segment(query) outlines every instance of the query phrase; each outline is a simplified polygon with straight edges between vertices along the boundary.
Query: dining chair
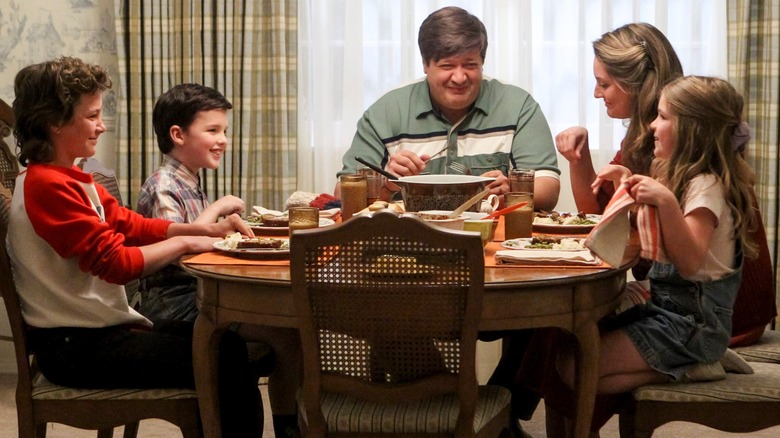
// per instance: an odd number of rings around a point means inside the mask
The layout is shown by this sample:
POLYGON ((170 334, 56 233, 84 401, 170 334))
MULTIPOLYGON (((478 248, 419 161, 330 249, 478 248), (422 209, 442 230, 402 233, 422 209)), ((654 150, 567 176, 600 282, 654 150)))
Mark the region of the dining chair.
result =
POLYGON ((114 170, 106 167, 97 159, 93 157, 88 157, 80 159, 78 166, 83 172, 92 174, 94 181, 102 186, 117 199, 122 206, 126 206, 123 202, 116 174, 114 170))
POLYGON ((128 388, 110 389, 83 389, 60 386, 49 382, 37 368, 34 354, 27 347, 27 327, 22 316, 19 298, 14 281, 6 244, 10 206, 10 198, 0 193, 0 282, 0 286, 13 337, 17 368, 16 406, 18 419, 18 437, 23 438, 46 437, 47 423, 59 423, 82 429, 98 430, 98 438, 107 438, 113 436, 113 428, 124 425, 124 438, 136 437, 139 423, 143 419, 158 418, 177 425, 185 438, 202 437, 199 416, 197 395, 194 389, 163 388, 145 389, 128 388))
POLYGON ((754 369, 752 374, 727 374, 725 379, 705 382, 671 383, 645 385, 633 391, 633 400, 619 416, 620 438, 640 438, 651 437, 655 429, 668 422, 681 421, 700 424, 717 430, 734 433, 744 433, 757 431, 780 424, 780 365, 776 364, 755 362, 749 365, 754 369))
POLYGON ((299 404, 299 421, 303 436, 426 436, 493 437, 508 433, 510 394, 504 387, 478 385, 475 368, 475 353, 484 281, 484 257, 480 237, 475 233, 446 230, 429 226, 414 216, 399 217, 390 211, 380 211, 369 217, 356 217, 336 227, 295 231, 291 238, 291 273, 294 301, 298 315, 304 360, 303 386, 299 404))
POLYGON ((775 301, 775 281, 763 224, 760 215, 757 229, 752 232, 752 237, 759 245, 758 258, 744 261, 742 283, 736 300, 735 311, 748 316, 739 321, 743 326, 733 328, 744 333, 754 326, 768 325, 758 341, 749 345, 733 348, 753 369, 753 374, 737 374, 727 373, 725 379, 707 382, 673 383, 645 385, 633 391, 630 405, 619 416, 621 437, 650 437, 654 429, 669 421, 683 421, 696 423, 727 432, 751 432, 780 424, 780 332, 774 331, 775 301))
POLYGON ((3 139, 11 135, 15 122, 15 118, 11 107, 0 98, 0 173, 1 175, 0 182, 3 186, 11 191, 15 189, 15 179, 19 172, 19 164, 9 145, 3 139))

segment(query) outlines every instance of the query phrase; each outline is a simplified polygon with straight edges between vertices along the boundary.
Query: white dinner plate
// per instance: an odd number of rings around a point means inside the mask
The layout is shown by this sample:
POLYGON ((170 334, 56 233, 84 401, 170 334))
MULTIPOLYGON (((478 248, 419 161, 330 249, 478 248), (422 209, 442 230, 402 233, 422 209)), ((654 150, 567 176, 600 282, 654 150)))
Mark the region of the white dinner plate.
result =
MULTIPOLYGON (((255 234, 260 235, 281 236, 285 236, 289 235, 289 227, 273 227, 263 226, 262 223, 256 222, 245 221, 255 234)), ((319 222, 319 226, 323 227, 335 224, 335 220, 328 218, 320 217, 319 222)))
POLYGON ((582 247, 565 249, 557 248, 530 248, 527 246, 531 245, 532 238, 517 238, 503 241, 501 245, 503 248, 515 250, 535 250, 548 251, 552 250, 559 251, 577 251, 588 250, 584 246, 585 238, 562 238, 565 239, 570 239, 578 243, 582 247))
POLYGON ((282 241, 282 246, 279 248, 232 248, 225 239, 214 243, 214 248, 222 252, 236 257, 262 259, 285 258, 289 257, 289 239, 278 239, 282 241))
POLYGON ((549 224, 533 223, 533 230, 540 233, 557 234, 588 234, 595 226, 601 220, 602 215, 592 214, 587 214, 586 217, 596 223, 596 224, 578 225, 549 224))

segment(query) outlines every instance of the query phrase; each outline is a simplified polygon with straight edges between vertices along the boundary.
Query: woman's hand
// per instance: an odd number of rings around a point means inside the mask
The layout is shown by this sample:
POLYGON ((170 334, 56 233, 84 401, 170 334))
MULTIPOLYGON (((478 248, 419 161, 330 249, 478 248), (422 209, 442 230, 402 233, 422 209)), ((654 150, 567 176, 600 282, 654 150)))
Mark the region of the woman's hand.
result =
POLYGON ((611 181, 616 189, 632 175, 632 172, 626 167, 619 165, 610 164, 602 168, 591 185, 591 188, 594 194, 597 194, 602 184, 611 181))
POLYGON ((590 159, 588 139, 588 131, 583 127, 575 126, 566 129, 555 136, 556 147, 559 153, 571 163, 580 161, 585 154, 590 159))

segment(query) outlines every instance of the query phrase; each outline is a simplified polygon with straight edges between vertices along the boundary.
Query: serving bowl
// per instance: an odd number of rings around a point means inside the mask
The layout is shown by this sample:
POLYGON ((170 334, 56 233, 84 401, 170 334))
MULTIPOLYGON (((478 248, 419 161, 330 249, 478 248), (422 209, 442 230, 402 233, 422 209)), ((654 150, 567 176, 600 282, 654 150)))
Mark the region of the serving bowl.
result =
MULTIPOLYGON (((415 176, 402 177, 394 181, 400 187, 406 211, 413 212, 432 210, 447 210, 452 211, 465 202, 482 191, 495 178, 467 175, 417 175, 415 176)), ((481 203, 477 203, 467 210, 477 213, 481 203)))
POLYGON ((464 223, 467 218, 465 213, 455 218, 450 218, 446 217, 453 211, 439 210, 429 210, 425 211, 421 211, 409 214, 414 214, 429 224, 447 229, 458 230, 463 230, 464 223))

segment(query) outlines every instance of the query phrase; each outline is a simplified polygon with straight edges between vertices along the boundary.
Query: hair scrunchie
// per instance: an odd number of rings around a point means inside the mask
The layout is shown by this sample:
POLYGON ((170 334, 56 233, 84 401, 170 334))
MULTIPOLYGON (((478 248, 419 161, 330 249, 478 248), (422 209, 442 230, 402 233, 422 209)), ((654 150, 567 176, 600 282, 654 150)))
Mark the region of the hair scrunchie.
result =
POLYGON ((751 138, 751 132, 748 123, 743 121, 734 128, 734 131, 731 137, 731 142, 733 150, 740 153, 744 151, 747 144, 751 138))

